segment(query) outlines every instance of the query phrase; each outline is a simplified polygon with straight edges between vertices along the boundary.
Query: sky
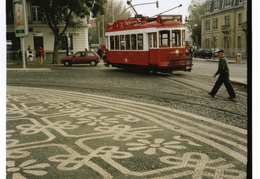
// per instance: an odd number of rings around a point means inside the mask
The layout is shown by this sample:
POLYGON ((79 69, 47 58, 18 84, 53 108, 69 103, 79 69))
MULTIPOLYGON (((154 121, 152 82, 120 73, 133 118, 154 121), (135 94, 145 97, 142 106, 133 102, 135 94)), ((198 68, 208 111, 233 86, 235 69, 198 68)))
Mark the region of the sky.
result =
MULTIPOLYGON (((159 4, 159 6, 158 10, 155 4, 143 5, 134 7, 136 8, 137 13, 150 17, 158 14, 180 5, 181 3, 182 5, 182 7, 178 8, 175 9, 166 13, 167 14, 179 14, 183 15, 183 19, 184 17, 189 15, 188 10, 189 5, 191 2, 191 0, 158 0, 159 4)), ((156 2, 156 0, 132 0, 132 5, 136 5, 139 4, 156 2)), ((121 1, 128 7, 127 3, 126 5, 127 0, 118 0, 116 1, 121 1)))

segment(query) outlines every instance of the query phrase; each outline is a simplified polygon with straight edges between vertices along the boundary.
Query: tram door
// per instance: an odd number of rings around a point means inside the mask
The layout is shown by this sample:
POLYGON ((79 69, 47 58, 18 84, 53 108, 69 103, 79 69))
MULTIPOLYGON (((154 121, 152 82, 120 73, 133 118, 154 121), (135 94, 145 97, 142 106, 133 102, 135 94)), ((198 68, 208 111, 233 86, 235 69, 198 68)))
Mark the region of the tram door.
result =
POLYGON ((155 31, 154 33, 150 33, 148 34, 148 38, 149 54, 150 64, 158 64, 159 58, 159 52, 157 38, 157 34, 155 31))

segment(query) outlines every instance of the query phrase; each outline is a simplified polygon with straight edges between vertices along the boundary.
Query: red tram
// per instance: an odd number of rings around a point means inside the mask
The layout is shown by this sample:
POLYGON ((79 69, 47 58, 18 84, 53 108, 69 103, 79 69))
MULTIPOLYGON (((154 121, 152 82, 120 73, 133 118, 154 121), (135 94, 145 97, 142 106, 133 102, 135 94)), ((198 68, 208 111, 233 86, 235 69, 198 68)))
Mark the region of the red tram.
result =
POLYGON ((158 15, 153 18, 135 16, 135 18, 127 20, 119 20, 113 23, 109 23, 106 32, 107 47, 106 54, 105 65, 114 67, 130 69, 141 69, 147 71, 168 73, 172 73, 172 71, 192 71, 192 57, 190 53, 190 48, 185 46, 185 24, 183 24, 182 15, 158 15))

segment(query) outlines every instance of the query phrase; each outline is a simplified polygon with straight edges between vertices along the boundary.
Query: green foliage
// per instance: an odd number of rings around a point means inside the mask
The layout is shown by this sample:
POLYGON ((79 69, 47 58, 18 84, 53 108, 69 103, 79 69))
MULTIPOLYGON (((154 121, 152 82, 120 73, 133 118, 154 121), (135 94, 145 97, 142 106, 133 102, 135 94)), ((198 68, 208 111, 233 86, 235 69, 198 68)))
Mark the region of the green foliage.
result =
MULTIPOLYGON (((96 19, 96 28, 98 34, 98 32, 101 33, 96 35, 92 34, 96 32, 92 31, 90 36, 95 37, 103 37, 103 31, 105 31, 108 23, 112 23, 113 21, 112 14, 112 10, 113 9, 114 9, 114 21, 116 21, 120 19, 128 19, 131 15, 130 9, 125 11, 126 8, 127 10, 126 0, 125 2, 121 1, 111 0, 107 0, 107 3, 103 4, 104 10, 104 14, 98 13, 96 19), (104 22, 104 30, 103 27, 103 20, 104 22), (112 8, 112 1, 113 3, 113 7, 114 8, 112 8)), ((99 40, 94 40, 97 41, 99 40)))
POLYGON ((193 41, 198 43, 199 44, 195 44, 200 46, 201 42, 201 20, 200 15, 201 17, 204 13, 204 8, 205 2, 202 0, 192 0, 190 5, 188 9, 189 13, 189 22, 186 24, 188 29, 190 30, 192 34, 191 37, 193 40, 193 41))
POLYGON ((65 33, 68 28, 77 28, 81 26, 83 22, 82 19, 88 16, 92 13, 92 17, 96 17, 98 13, 99 14, 104 14, 104 9, 103 5, 108 0, 32 0, 34 5, 36 5, 40 7, 40 11, 41 11, 48 25, 52 30, 54 34, 55 39, 54 46, 53 63, 57 63, 58 53, 58 47, 59 43, 58 43, 63 34, 65 33))

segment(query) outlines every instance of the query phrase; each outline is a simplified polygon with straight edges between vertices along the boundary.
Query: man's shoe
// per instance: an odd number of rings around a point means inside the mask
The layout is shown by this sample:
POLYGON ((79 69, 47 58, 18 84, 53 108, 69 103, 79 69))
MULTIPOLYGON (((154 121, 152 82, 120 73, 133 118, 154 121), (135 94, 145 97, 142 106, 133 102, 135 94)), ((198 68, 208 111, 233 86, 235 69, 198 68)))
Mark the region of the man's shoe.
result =
POLYGON ((214 95, 210 93, 208 93, 210 96, 214 98, 214 95))
POLYGON ((231 101, 235 102, 236 100, 236 98, 234 97, 229 97, 228 99, 231 101))

